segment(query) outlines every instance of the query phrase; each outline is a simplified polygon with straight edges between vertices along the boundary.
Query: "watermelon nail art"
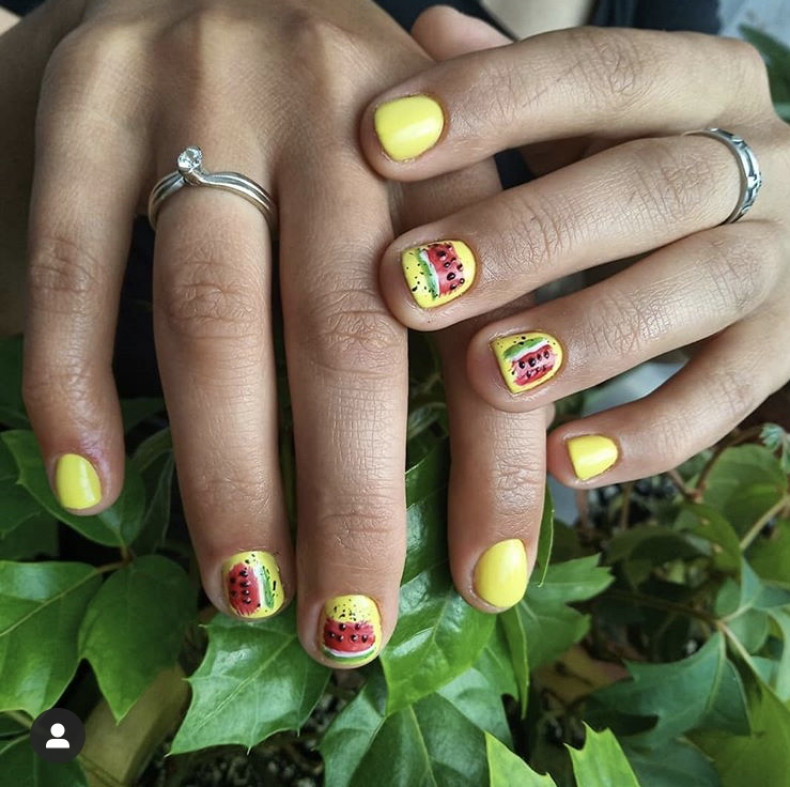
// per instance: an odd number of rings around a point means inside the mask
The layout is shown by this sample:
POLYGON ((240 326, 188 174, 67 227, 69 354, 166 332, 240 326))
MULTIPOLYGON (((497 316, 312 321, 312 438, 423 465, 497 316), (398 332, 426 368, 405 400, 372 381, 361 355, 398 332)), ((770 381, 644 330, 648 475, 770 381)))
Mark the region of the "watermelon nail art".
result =
POLYGON ((405 278, 412 295, 419 306, 426 309, 441 305, 456 298, 468 290, 474 279, 476 271, 476 263, 475 258, 469 247, 460 240, 436 242, 407 249, 400 255, 405 278))
POLYGON ((326 602, 320 622, 320 641, 323 654, 337 662, 349 665, 359 666, 372 660, 377 655, 380 648, 381 634, 380 614, 374 601, 367 596, 359 595, 347 595, 333 598, 326 602))
POLYGON ((532 389, 548 381, 559 371, 563 361, 563 351, 559 342, 549 335, 539 332, 526 332, 494 340, 491 344, 505 382, 512 393, 519 393, 532 389))
POLYGON ((284 593, 277 562, 272 554, 262 551, 238 553, 223 563, 223 573, 228 604, 231 609, 238 617, 256 619, 269 617, 277 612, 284 602, 284 593))

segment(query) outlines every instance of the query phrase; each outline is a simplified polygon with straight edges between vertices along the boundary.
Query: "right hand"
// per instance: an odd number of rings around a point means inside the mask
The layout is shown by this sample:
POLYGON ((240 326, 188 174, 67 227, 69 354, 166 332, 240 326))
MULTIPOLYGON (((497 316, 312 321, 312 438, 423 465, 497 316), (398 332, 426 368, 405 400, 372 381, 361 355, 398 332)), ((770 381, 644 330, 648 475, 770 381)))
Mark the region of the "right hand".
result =
MULTIPOLYGON (((466 173, 415 186, 388 186, 363 165, 356 145, 359 114, 377 92, 431 64, 426 54, 375 5, 357 0, 167 3, 150 0, 89 0, 81 24, 57 47, 46 69, 38 113, 37 150, 30 227, 30 264, 24 383, 26 404, 54 485, 65 506, 85 515, 105 510, 118 497, 123 481, 124 451, 119 407, 110 365, 118 301, 133 215, 142 212, 151 187, 190 143, 203 147, 208 169, 240 171, 266 187, 279 203, 281 292, 297 454, 299 535, 294 561, 285 517, 278 460, 275 377, 270 312, 271 249, 266 223, 254 208, 232 195, 205 188, 187 189, 168 199, 159 214, 154 266, 154 321, 159 365, 169 411, 183 501, 206 592, 218 608, 247 617, 244 592, 230 581, 250 582, 247 558, 270 592, 254 616, 272 615, 291 598, 299 580, 299 634, 308 653, 330 666, 355 666, 375 656, 394 630, 406 538, 403 478, 407 376, 405 331, 389 314, 377 291, 377 260, 395 232, 491 195, 500 187, 490 161, 466 173), (326 647, 324 616, 348 607, 370 621, 377 645, 362 658, 337 659, 326 647)), ((444 342, 453 435, 451 550, 455 582, 468 600, 486 610, 507 606, 474 591, 473 568, 485 549, 503 538, 535 541, 542 503, 544 415, 502 416, 476 397, 466 385, 460 341, 444 342), (496 452, 507 437, 507 454, 496 452)))

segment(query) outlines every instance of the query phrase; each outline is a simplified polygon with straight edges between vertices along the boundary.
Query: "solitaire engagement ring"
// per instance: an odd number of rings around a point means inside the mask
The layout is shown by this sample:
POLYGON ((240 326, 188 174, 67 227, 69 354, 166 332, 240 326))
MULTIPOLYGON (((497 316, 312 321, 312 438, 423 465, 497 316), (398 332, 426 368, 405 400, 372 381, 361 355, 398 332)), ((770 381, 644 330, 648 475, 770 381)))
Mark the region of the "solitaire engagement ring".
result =
POLYGON ((164 201, 185 186, 204 186, 218 188, 241 196, 260 210, 266 220, 272 235, 277 235, 277 208, 272 198, 268 192, 252 180, 237 172, 220 172, 210 173, 203 168, 203 155, 200 147, 190 146, 179 155, 177 162, 177 171, 169 174, 159 180, 152 190, 148 202, 148 216, 151 227, 156 230, 157 217, 164 201))

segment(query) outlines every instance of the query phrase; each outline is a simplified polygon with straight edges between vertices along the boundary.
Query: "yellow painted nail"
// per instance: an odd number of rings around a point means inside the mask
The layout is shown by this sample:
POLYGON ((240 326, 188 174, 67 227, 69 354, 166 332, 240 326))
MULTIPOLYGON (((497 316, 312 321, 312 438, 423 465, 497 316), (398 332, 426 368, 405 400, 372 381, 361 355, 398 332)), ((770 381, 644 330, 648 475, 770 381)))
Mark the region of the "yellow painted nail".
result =
POLYGON ((273 555, 264 551, 239 552, 223 563, 224 584, 228 603, 234 613, 243 618, 260 619, 272 616, 280 609, 284 601, 284 591, 277 562, 273 555))
POLYGON ((347 665, 359 666, 372 660, 377 656, 381 645, 381 622, 379 610, 375 602, 365 595, 344 595, 327 600, 323 610, 320 623, 320 641, 322 653, 332 659, 347 665))
POLYGON ((474 576, 475 591, 482 600, 495 607, 505 609, 513 606, 520 601, 526 591, 528 579, 527 556, 523 542, 519 539, 510 539, 495 544, 483 553, 476 566, 474 576))
POLYGON ((422 308, 428 309, 453 300, 468 290, 474 279, 476 271, 476 260, 471 250, 464 242, 453 240, 426 244, 407 249, 401 254, 401 262, 407 284, 417 304, 422 308))
POLYGON ((55 470, 55 488, 57 497, 64 508, 75 510, 87 509, 98 504, 101 499, 101 483, 96 471, 89 461, 77 454, 65 454, 58 459, 55 470))
POLYGON ((600 435, 584 435, 567 440, 566 445, 575 474, 579 480, 587 480, 601 474, 614 465, 620 455, 617 445, 611 438, 600 435))
POLYGON ((549 335, 541 332, 526 332, 494 340, 491 344, 505 382, 511 392, 518 393, 532 389, 550 380, 559 370, 563 361, 563 349, 559 342, 549 335))
POLYGON ((374 112, 374 125, 382 147, 389 157, 397 161, 403 161, 417 157, 433 147, 441 136, 445 123, 443 110, 438 102, 424 95, 415 95, 395 99, 379 106, 374 112))

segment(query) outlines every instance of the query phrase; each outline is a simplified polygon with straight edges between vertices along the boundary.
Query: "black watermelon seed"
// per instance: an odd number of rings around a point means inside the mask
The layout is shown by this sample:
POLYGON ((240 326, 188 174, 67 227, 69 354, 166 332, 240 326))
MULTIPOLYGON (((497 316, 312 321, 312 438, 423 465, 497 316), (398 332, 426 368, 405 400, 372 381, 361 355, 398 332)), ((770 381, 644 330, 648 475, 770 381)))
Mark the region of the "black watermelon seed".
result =
POLYGON ((341 631, 345 631, 346 629, 346 625, 345 623, 341 623, 339 627, 341 631))
POLYGON ((359 630, 361 626, 361 624, 360 623, 356 623, 355 626, 356 629, 359 630))
POLYGON ((351 636, 351 640, 355 642, 359 639, 358 635, 356 634, 352 634, 351 636))
POLYGON ((362 635, 362 640, 363 642, 367 642, 368 640, 368 635, 362 635))
POLYGON ((274 582, 273 580, 272 589, 274 591, 276 591, 277 583, 276 579, 274 582))

